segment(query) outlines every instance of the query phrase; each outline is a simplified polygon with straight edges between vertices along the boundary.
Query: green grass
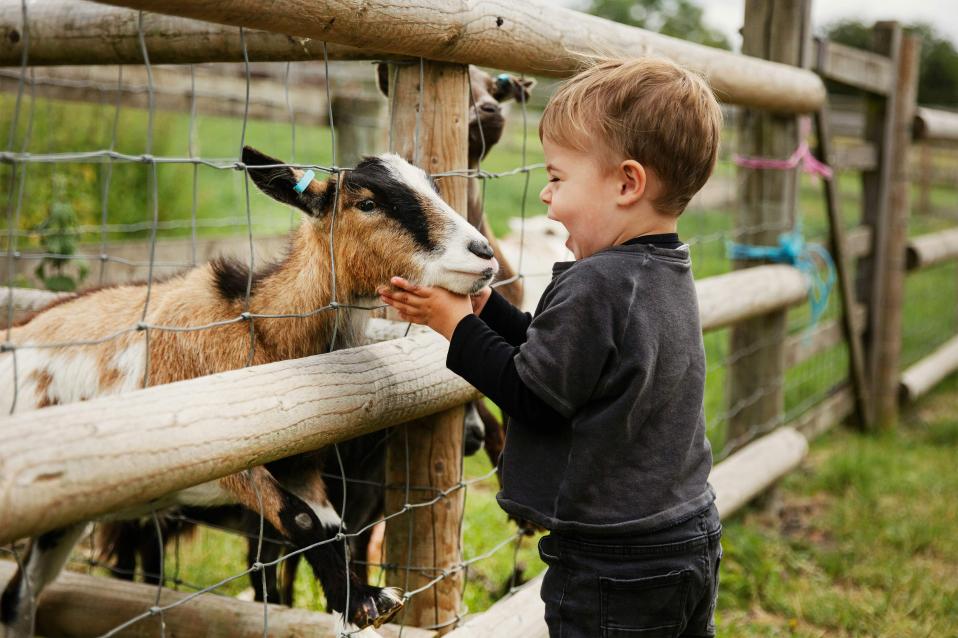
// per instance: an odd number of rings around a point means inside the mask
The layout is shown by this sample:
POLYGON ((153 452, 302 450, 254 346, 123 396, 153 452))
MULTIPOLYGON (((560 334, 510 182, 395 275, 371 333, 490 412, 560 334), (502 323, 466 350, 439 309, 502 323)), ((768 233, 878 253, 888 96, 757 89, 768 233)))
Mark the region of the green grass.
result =
POLYGON ((953 636, 958 623, 958 476, 953 467, 958 447, 958 380, 953 379, 907 411, 899 430, 866 436, 837 429, 814 444, 802 470, 787 477, 771 498, 725 525, 723 568, 718 617, 721 637, 953 636))

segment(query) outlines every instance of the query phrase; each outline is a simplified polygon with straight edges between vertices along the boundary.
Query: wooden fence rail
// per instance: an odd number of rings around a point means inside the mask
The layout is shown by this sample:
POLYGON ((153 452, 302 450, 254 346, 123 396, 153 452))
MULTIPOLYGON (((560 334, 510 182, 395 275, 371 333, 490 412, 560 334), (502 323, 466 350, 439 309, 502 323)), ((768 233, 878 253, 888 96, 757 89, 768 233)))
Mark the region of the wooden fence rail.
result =
POLYGON ((954 142, 958 142, 958 113, 924 107, 917 107, 914 118, 913 133, 915 139, 920 140, 954 142))
MULTIPOLYGON (((265 13, 259 3, 247 0, 165 1, 133 0, 108 4, 284 34, 280 36, 249 34, 248 48, 253 59, 322 59, 322 41, 356 47, 356 58, 382 57, 411 56, 555 77, 569 76, 581 66, 584 55, 663 55, 703 73, 723 101, 781 112, 811 112, 821 107, 825 98, 824 84, 814 73, 676 39, 534 0, 517 5, 507 0, 461 0, 454 10, 439 0, 422 0, 398 4, 383 0, 327 2, 300 0, 278 4, 265 13), (296 46, 311 53, 288 54, 296 46), (256 51, 260 45, 269 52, 256 51)), ((64 24, 70 24, 71 46, 37 52, 44 64, 143 62, 138 40, 136 12, 103 9, 97 16, 92 9, 67 5, 71 15, 84 18, 71 23, 58 13, 59 3, 35 11, 31 21, 43 33, 60 35, 64 24)), ((185 23, 157 22, 165 27, 150 28, 152 15, 144 26, 151 58, 157 62, 183 62, 220 59, 243 60, 236 32, 185 23)), ((0 35, 20 29, 20 2, 5 0, 0 6, 0 35)), ((0 36, 0 64, 19 65, 23 39, 0 36)))

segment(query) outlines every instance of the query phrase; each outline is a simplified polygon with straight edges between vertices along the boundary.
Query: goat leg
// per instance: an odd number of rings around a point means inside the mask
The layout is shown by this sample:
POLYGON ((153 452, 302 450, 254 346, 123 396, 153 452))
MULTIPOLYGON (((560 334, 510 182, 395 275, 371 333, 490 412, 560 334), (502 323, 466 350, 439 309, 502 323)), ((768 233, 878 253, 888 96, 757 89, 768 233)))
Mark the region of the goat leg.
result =
POLYGON ((0 628, 4 629, 3 638, 29 638, 33 636, 33 627, 37 601, 42 590, 59 575, 77 541, 81 538, 87 529, 88 523, 83 522, 48 532, 32 540, 20 567, 9 582, 0 597, 0 628))
MULTIPOLYGON (((340 519, 328 501, 308 502, 271 473, 283 474, 284 465, 270 464, 270 471, 262 467, 221 479, 222 486, 231 491, 242 504, 256 512, 262 502, 263 515, 278 531, 298 548, 305 549, 303 555, 322 584, 330 609, 343 613, 347 620, 362 628, 369 626, 379 627, 395 615, 405 605, 401 589, 370 586, 363 582, 348 568, 343 544, 333 540, 340 532, 340 519)), ((297 491, 304 490, 301 479, 297 491)), ((286 467, 292 468, 295 464, 289 463, 286 467)))

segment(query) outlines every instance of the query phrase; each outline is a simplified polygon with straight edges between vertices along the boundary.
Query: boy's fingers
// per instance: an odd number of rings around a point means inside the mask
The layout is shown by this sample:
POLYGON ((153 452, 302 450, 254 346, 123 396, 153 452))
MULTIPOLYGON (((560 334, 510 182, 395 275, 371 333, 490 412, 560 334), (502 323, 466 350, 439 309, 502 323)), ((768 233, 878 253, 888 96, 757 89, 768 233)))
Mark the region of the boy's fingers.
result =
POLYGON ((396 287, 411 292, 419 292, 419 285, 412 284, 403 278, 401 277, 395 276, 389 281, 396 287))
POLYGON ((387 298, 397 302, 409 305, 411 307, 415 306, 420 300, 420 298, 413 294, 405 292, 392 292, 381 295, 384 299, 387 298))
POLYGON ((394 298, 390 298, 388 299, 384 299, 384 301, 401 313, 408 315, 413 315, 417 316, 421 313, 418 307, 410 305, 394 298))

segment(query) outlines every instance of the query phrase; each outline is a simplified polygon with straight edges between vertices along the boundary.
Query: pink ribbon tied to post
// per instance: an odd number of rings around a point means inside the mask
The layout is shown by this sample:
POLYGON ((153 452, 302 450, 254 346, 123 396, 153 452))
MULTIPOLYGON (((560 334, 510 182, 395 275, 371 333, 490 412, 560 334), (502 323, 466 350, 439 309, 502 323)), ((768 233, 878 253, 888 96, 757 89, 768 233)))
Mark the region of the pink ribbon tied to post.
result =
POLYGON ((801 164, 803 171, 830 180, 833 175, 833 170, 827 165, 817 159, 810 150, 807 139, 811 131, 811 121, 806 115, 800 118, 800 132, 801 142, 794 152, 785 160, 759 157, 749 157, 736 154, 732 157, 735 164, 745 168, 769 170, 788 170, 796 168, 801 164))

